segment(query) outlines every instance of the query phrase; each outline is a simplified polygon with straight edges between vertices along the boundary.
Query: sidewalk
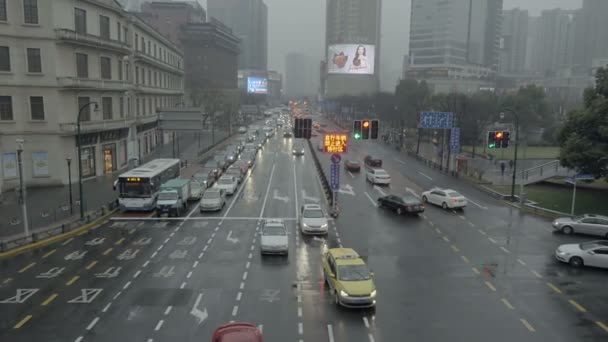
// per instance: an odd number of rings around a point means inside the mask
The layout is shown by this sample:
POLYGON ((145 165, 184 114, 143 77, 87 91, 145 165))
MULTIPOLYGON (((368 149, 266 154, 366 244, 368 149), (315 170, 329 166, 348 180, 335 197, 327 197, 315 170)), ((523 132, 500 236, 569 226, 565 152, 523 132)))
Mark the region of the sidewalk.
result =
MULTIPOLYGON (((79 219, 79 192, 77 179, 72 185, 73 206, 71 214, 69 202, 69 186, 48 187, 27 189, 27 205, 30 234, 79 219)), ((113 173, 87 180, 83 182, 83 192, 85 196, 85 211, 95 210, 117 198, 117 194, 113 189, 114 180, 128 169, 122 169, 113 173)), ((21 207, 17 202, 16 192, 12 191, 3 194, 3 200, 0 204, 0 240, 8 240, 23 236, 24 232, 21 207)), ((189 165, 196 166, 199 156, 199 140, 195 133, 187 132, 180 135, 179 143, 180 147, 179 154, 182 160, 187 160, 189 165)), ((173 158, 173 143, 168 143, 142 159, 142 163, 158 158, 173 158)), ((203 132, 200 141, 200 150, 208 148, 211 144, 211 133, 203 132)), ((227 132, 216 131, 215 138, 216 142, 228 136, 227 132)))

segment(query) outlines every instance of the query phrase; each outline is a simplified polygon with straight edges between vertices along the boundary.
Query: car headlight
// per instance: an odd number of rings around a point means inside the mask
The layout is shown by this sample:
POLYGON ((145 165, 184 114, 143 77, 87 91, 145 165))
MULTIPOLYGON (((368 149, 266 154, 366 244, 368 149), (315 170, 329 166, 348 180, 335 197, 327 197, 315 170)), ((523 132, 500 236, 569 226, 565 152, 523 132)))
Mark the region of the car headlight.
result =
POLYGON ((296 150, 292 150, 292 153, 296 153, 296 150))
POLYGON ((343 297, 347 297, 349 296, 345 291, 341 290, 340 291, 340 296, 343 297))
POLYGON ((374 298, 376 295, 376 290, 374 290, 370 293, 370 297, 374 298))
POLYGON ((302 222, 302 226, 307 228, 310 226, 306 224, 307 223, 302 222))
POLYGON ((323 225, 322 223, 321 228, 327 228, 328 226, 328 224, 326 223, 324 224, 323 225))
POLYGON ((558 251, 558 254, 561 256, 565 256, 569 255, 569 253, 562 251, 558 251))

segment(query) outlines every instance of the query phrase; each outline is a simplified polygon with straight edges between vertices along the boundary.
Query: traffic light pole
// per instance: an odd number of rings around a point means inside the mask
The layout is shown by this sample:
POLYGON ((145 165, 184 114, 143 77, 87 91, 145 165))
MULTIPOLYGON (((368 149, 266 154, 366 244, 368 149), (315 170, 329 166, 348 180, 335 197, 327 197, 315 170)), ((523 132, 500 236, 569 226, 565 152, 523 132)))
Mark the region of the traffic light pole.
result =
MULTIPOLYGON (((511 194, 511 201, 515 201, 515 193, 516 177, 517 163, 518 155, 519 133, 519 118, 517 114, 513 110, 508 108, 502 109, 512 114, 515 120, 515 140, 514 155, 512 175, 511 194)), ((523 178, 522 181, 523 183, 523 178)))

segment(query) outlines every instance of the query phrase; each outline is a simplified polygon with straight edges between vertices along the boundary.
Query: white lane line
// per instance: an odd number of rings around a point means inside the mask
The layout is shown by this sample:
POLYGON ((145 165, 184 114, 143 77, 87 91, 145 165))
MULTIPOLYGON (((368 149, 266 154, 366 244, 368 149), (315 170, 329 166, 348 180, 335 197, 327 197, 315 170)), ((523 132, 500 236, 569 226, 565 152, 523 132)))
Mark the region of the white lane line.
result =
POLYGON ((519 259, 516 260, 523 266, 526 266, 526 264, 523 260, 519 259))
POLYGON ((259 324, 261 325, 258 325, 258 329, 262 335, 263 333, 263 324, 259 324))
POLYGON ((138 270, 133 276, 133 278, 136 278, 140 275, 141 271, 142 270, 138 270))
POLYGON ((265 209, 269 193, 270 188, 272 184, 272 179, 275 171, 276 165, 277 164, 273 164, 269 178, 268 183, 267 189, 264 198, 262 207, 260 211, 259 219, 262 219, 265 209))
POLYGON ((366 192, 364 192, 364 193, 368 199, 369 199, 373 206, 377 207, 376 201, 374 201, 372 197, 366 192))
POLYGON ((251 253, 249 253, 248 258, 248 259, 252 259, 253 254, 251 253))
POLYGON ((246 264, 246 269, 249 269, 251 264, 252 263, 248 261, 246 264))
POLYGON ((240 301, 242 297, 242 292, 239 291, 236 297, 236 301, 240 301))
POLYGON ((248 273, 246 270, 243 274, 242 279, 243 281, 247 279, 248 275, 248 273))
POLYGON ((486 236, 487 235, 486 232, 481 229, 478 229, 478 232, 483 235, 486 236))
POLYGON ((198 266, 199 262, 198 261, 194 261, 193 266, 192 264, 192 268, 196 268, 198 266))
POLYGON ((354 179, 355 177, 349 170, 348 173, 351 177, 352 178, 354 179))
POLYGON ((500 246, 500 249, 504 251, 505 253, 510 254, 510 251, 504 247, 502 246, 500 246))
POLYGON ((99 317, 95 317, 91 322, 86 328, 86 330, 91 330, 96 324, 99 320, 100 319, 99 317))
POLYGON ((184 282, 180 285, 180 289, 186 288, 185 287, 187 283, 185 282, 184 282))
POLYGON ((172 308, 172 306, 168 306, 165 311, 164 314, 165 316, 169 314, 171 312, 172 308))
POLYGON ((497 241, 490 237, 488 237, 488 240, 493 243, 496 244, 497 242, 497 241))
POLYGON ((246 283, 242 282, 241 281, 239 289, 242 290, 244 289, 245 284, 246 283))
POLYGON ((255 245, 252 245, 250 249, 252 252, 255 248, 255 245))
POLYGON ((299 217, 299 205, 298 201, 299 193, 297 189, 297 182, 296 165, 297 164, 293 163, 293 168, 294 184, 294 188, 295 208, 295 215, 297 220, 299 217))
POLYGON ((103 313, 107 312, 112 303, 113 302, 111 302, 107 304, 102 310, 103 313))
POLYGON ((173 232, 168 236, 173 237, 175 234, 175 232, 173 232))
POLYGON ((150 260, 146 261, 143 265, 144 268, 148 266, 149 262, 149 261, 150 260))
POLYGON ((475 224, 471 222, 468 222, 469 226, 473 227, 474 229, 475 225, 475 224))
POLYGON ((461 258, 464 262, 469 263, 471 262, 469 260, 466 256, 462 255, 461 255, 461 258))
POLYGON ((328 324, 327 327, 329 342, 335 342, 334 337, 333 328, 331 324, 328 324))
POLYGON ((531 272, 538 278, 542 278, 542 275, 537 272, 538 271, 532 270, 531 272))
POLYGON ((404 164, 405 166, 406 162, 405 161, 395 158, 394 159, 395 161, 401 164, 404 164))
POLYGON ((155 341, 151 338, 149 338, 149 340, 148 338, 146 342, 151 342, 155 341))
POLYGON ((369 328, 370 327, 368 318, 364 316, 363 319, 364 325, 365 325, 368 330, 369 328))
POLYGON ((418 194, 413 190, 408 187, 405 187, 405 191, 411 194, 417 198, 419 199, 420 197, 420 195, 418 194))
POLYGON ((418 172, 419 174, 426 178, 430 180, 432 180, 434 179, 429 176, 419 171, 418 172))
POLYGON ((204 257, 204 252, 203 252, 199 254, 198 259, 202 259, 203 255, 204 257))
POLYGON ((207 242, 207 245, 212 244, 210 243, 214 240, 211 238, 209 238, 207 242))
POLYGON ((188 273, 186 277, 188 280, 192 275, 192 271, 188 272, 188 273))
POLYGON ((216 226, 214 230, 216 233, 218 231, 220 227, 218 226, 216 226))
POLYGON ((475 267, 472 267, 472 269, 474 272, 475 273, 478 275, 480 274, 479 270, 475 267))
POLYGON ((298 309, 298 317, 302 317, 302 307, 299 306, 298 309))
POLYGON ((74 342, 81 342, 82 341, 84 337, 82 336, 78 336, 80 337, 76 338, 74 342))
POLYGON ((122 291, 119 291, 118 294, 117 292, 113 298, 113 300, 116 300, 122 293, 122 291))
POLYGON ((212 239, 215 238, 216 234, 216 232, 215 232, 213 233, 212 233, 211 237, 212 239))
POLYGON ((298 303, 301 303, 302 302, 302 298, 301 295, 298 295, 297 298, 298 303))
POLYGON ((131 284, 131 281, 128 281, 123 287, 123 289, 127 289, 131 284))
POLYGON ((159 253, 155 251, 151 256, 150 258, 153 258, 159 253))
POLYGON ((370 333, 369 332, 368 337, 370 342, 375 342, 375 340, 372 334, 370 333))
POLYGON ((459 218, 463 220, 466 220, 466 217, 462 215, 459 215, 459 218))
POLYGON ((236 316, 238 312, 239 307, 237 306, 239 305, 235 305, 233 308, 232 312, 232 316, 236 316))
POLYGON ((164 245, 165 244, 169 242, 170 238, 166 238, 164 241, 164 245))
POLYGON ((204 252, 208 249, 209 245, 208 244, 204 246, 203 251, 204 252))
POLYGON ((303 335, 303 324, 304 323, 300 322, 298 324, 298 333, 299 335, 303 335))
POLYGON ((521 318, 520 320, 525 327, 531 332, 535 332, 536 331, 530 323, 525 319, 521 318))
POLYGON ((162 326, 164 322, 164 320, 159 320, 155 328, 155 331, 161 330, 160 329, 162 326))
POLYGON ((164 248, 164 244, 162 244, 158 247, 157 251, 159 251, 163 249, 164 248))

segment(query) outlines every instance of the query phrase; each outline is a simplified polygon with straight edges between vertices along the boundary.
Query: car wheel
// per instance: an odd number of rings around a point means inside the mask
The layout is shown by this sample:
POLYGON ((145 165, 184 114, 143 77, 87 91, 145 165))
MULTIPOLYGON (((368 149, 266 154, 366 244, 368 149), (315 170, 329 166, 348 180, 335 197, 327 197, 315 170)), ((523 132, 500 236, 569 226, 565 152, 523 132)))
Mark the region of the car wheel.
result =
POLYGON ((426 196, 422 196, 422 200, 425 204, 426 202, 427 204, 428 200, 426 196))
POLYGON ((571 265, 574 267, 580 267, 584 265, 584 262, 582 258, 575 256, 576 257, 572 257, 569 261, 570 265, 571 265))
POLYGON ((444 209, 448 209, 447 203, 445 202, 442 203, 442 208, 444 209))
POLYGON ((570 226, 564 226, 561 230, 563 234, 569 235, 573 233, 574 231, 572 227, 570 226))
POLYGON ((334 292, 334 296, 335 304, 338 306, 340 306, 338 291, 336 289, 334 292))
POLYGON ((379 208, 383 208, 383 202, 379 200, 377 201, 378 207, 379 208))
POLYGON ((396 211, 398 215, 402 215, 403 213, 403 212, 402 208, 397 208, 397 211, 396 211))

